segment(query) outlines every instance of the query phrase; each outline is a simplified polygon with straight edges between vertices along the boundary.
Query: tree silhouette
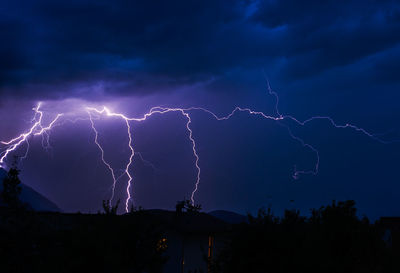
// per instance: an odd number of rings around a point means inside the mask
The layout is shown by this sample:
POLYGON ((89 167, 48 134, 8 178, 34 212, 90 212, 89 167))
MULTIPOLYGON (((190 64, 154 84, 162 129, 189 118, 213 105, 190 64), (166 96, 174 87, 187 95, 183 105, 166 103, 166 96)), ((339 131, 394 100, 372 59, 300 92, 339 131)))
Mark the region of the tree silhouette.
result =
POLYGON ((8 205, 9 207, 14 208, 19 207, 21 204, 19 197, 21 190, 20 184, 21 184, 19 177, 20 170, 16 167, 12 167, 8 172, 6 177, 3 180, 3 190, 1 193, 1 198, 3 199, 4 203, 8 205))
POLYGON ((298 210, 287 210, 282 218, 273 216, 270 210, 260 210, 256 217, 250 216, 248 225, 244 223, 234 227, 230 239, 213 264, 213 272, 296 272, 300 273, 335 272, 396 272, 391 270, 391 257, 385 247, 379 227, 370 223, 366 218, 359 219, 356 213, 355 202, 350 200, 342 202, 334 202, 330 205, 312 210, 309 217, 301 216, 298 210))
POLYGON ((144 210, 145 209, 141 206, 135 207, 137 206, 131 205, 130 209, 128 213, 128 214, 132 215, 139 212, 143 212, 144 210))
POLYGON ((103 209, 106 215, 116 215, 117 213, 118 208, 120 203, 120 199, 118 199, 118 200, 114 206, 111 204, 110 200, 103 200, 102 207, 103 205, 103 209))
POLYGON ((181 201, 178 201, 176 205, 176 212, 178 213, 182 213, 185 208, 186 212, 193 213, 197 213, 201 211, 202 207, 200 204, 192 204, 190 200, 185 200, 181 201))
POLYGON ((193 204, 188 200, 186 200, 186 207, 185 205, 187 212, 193 213, 197 213, 200 212, 202 208, 201 204, 193 204))

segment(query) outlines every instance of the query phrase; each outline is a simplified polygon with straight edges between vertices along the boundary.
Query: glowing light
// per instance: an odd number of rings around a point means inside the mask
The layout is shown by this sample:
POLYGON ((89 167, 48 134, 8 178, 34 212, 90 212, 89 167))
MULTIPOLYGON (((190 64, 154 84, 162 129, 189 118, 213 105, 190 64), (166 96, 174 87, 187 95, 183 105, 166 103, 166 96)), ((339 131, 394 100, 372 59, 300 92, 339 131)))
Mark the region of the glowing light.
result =
MULTIPOLYGON (((48 126, 44 127, 42 125, 43 112, 40 110, 41 104, 39 101, 38 106, 32 109, 35 113, 32 120, 33 124, 29 131, 21 134, 17 137, 12 139, 8 141, 1 141, 2 144, 6 145, 6 150, 1 153, 0 162, 0 167, 4 168, 4 162, 8 155, 12 152, 16 150, 25 142, 27 145, 25 154, 22 158, 26 158, 29 151, 29 142, 28 138, 33 135, 37 136, 47 134, 47 131, 51 130, 54 125, 57 121, 63 114, 57 114, 57 116, 50 122, 48 126)), ((48 141, 48 134, 47 136, 47 141, 48 145, 50 145, 48 141)))
POLYGON ((46 149, 50 148, 49 137, 49 133, 54 127, 63 125, 66 122, 75 122, 79 120, 89 120, 92 129, 95 135, 94 142, 101 152, 100 158, 111 174, 112 180, 112 191, 110 201, 110 206, 115 196, 115 190, 117 182, 121 177, 126 175, 128 179, 126 189, 127 197, 125 201, 125 209, 128 213, 130 203, 133 202, 132 184, 134 178, 130 171, 133 161, 134 156, 137 154, 143 162, 154 168, 154 166, 143 159, 140 153, 135 152, 133 142, 132 132, 130 122, 141 122, 145 121, 150 117, 156 114, 164 115, 168 113, 177 112, 181 114, 186 120, 186 129, 188 133, 188 139, 192 147, 192 151, 195 161, 196 176, 194 188, 190 196, 193 205, 195 202, 195 195, 198 191, 201 177, 200 158, 197 149, 197 145, 191 127, 192 120, 190 114, 193 111, 201 111, 210 115, 218 121, 223 121, 228 120, 238 112, 244 112, 251 116, 256 116, 277 122, 277 124, 285 128, 291 138, 314 153, 316 158, 314 168, 310 170, 298 170, 295 165, 292 177, 297 180, 301 175, 317 175, 319 170, 320 158, 318 150, 293 133, 291 128, 283 122, 289 120, 300 126, 304 126, 313 121, 318 120, 326 120, 335 128, 345 129, 348 128, 361 133, 370 138, 385 144, 390 142, 381 139, 362 128, 349 123, 342 125, 336 123, 330 116, 314 116, 302 121, 290 115, 284 115, 279 112, 279 97, 277 93, 271 89, 267 80, 267 89, 269 94, 275 98, 275 116, 268 115, 261 111, 255 111, 249 108, 235 107, 231 112, 224 116, 219 116, 213 112, 203 107, 177 108, 162 107, 158 106, 152 108, 141 117, 137 118, 128 117, 121 113, 112 111, 104 106, 100 108, 90 107, 84 107, 89 118, 78 117, 72 120, 65 118, 60 121, 64 114, 60 113, 46 126, 42 125, 43 113, 40 102, 33 110, 34 114, 32 121, 32 127, 26 132, 8 141, 1 141, 0 143, 4 145, 4 149, 0 154, 0 167, 5 167, 6 158, 13 152, 26 143, 26 148, 25 155, 21 158, 26 158, 29 151, 29 138, 32 136, 42 136, 42 146, 46 149), (128 147, 130 154, 122 175, 116 178, 115 171, 110 162, 106 161, 104 150, 99 140, 99 133, 95 126, 94 120, 102 115, 119 118, 125 121, 128 139, 128 147))
POLYGON ((116 172, 112 168, 109 163, 104 160, 104 151, 103 149, 97 140, 98 133, 94 127, 94 124, 92 119, 91 112, 94 112, 100 115, 104 114, 110 117, 117 117, 122 118, 125 122, 127 127, 127 131, 129 139, 129 143, 128 145, 131 152, 128 163, 125 168, 125 173, 128 177, 128 181, 126 190, 127 194, 127 198, 125 204, 125 208, 128 213, 129 209, 129 202, 131 202, 131 189, 133 177, 129 171, 135 153, 134 149, 132 145, 132 139, 131 130, 129 122, 132 121, 141 122, 146 120, 151 116, 155 114, 164 114, 170 112, 179 112, 187 119, 186 128, 189 133, 189 139, 192 144, 192 148, 193 154, 195 158, 195 164, 197 172, 195 187, 191 194, 191 200, 193 204, 195 203, 194 196, 198 189, 200 181, 200 176, 201 170, 199 164, 199 157, 196 148, 196 143, 193 137, 193 132, 190 127, 191 120, 190 115, 181 108, 166 108, 156 107, 152 108, 149 112, 144 114, 142 118, 130 118, 120 113, 112 112, 107 107, 103 107, 101 110, 91 107, 87 107, 86 109, 88 112, 92 125, 92 127, 96 134, 95 142, 101 151, 103 163, 109 168, 112 174, 113 180, 113 192, 111 200, 114 196, 115 187, 116 181, 114 173, 116 172))
POLYGON ((95 136, 94 141, 96 145, 97 145, 101 152, 101 159, 104 164, 108 168, 111 173, 111 174, 113 180, 112 189, 112 194, 110 200, 110 205, 109 203, 110 206, 114 197, 115 192, 115 188, 117 180, 115 176, 114 170, 111 166, 110 163, 107 162, 104 157, 104 151, 98 140, 98 135, 99 135, 97 130, 95 127, 94 122, 91 115, 89 111, 88 112, 90 121, 93 132, 94 130, 95 136))

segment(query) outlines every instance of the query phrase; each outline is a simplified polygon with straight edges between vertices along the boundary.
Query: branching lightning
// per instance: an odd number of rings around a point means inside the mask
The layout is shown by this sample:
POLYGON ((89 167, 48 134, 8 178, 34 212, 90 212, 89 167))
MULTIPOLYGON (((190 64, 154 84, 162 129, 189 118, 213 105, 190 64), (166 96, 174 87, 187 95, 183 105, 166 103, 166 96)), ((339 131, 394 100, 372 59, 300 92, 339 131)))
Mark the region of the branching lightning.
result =
POLYGON ((200 176, 201 170, 199 164, 199 157, 196 148, 196 143, 193 137, 193 132, 190 127, 191 119, 189 114, 184 109, 180 108, 165 108, 155 107, 153 108, 141 118, 130 118, 120 113, 111 112, 107 107, 103 107, 101 110, 91 107, 87 107, 86 109, 89 115, 93 130, 95 131, 95 142, 101 151, 103 163, 109 168, 112 174, 113 180, 113 191, 111 201, 114 196, 115 186, 116 181, 114 171, 111 167, 109 163, 104 160, 104 151, 97 139, 98 133, 94 126, 91 113, 94 112, 100 115, 105 115, 109 117, 117 117, 121 118, 125 121, 127 128, 127 132, 129 139, 128 145, 131 152, 128 163, 125 169, 125 173, 128 177, 128 181, 126 190, 127 194, 127 198, 125 204, 125 208, 127 212, 131 201, 131 190, 132 182, 133 178, 129 171, 135 153, 134 149, 132 145, 132 136, 131 132, 130 121, 142 122, 147 120, 150 117, 155 114, 165 114, 169 112, 180 112, 187 120, 186 127, 189 134, 189 139, 192 144, 192 150, 195 157, 195 164, 197 172, 195 187, 191 195, 191 200, 194 205, 194 196, 198 189, 198 186, 200 182, 200 176))
POLYGON ((14 151, 18 148, 25 142, 26 144, 26 150, 25 155, 21 158, 26 158, 28 154, 29 150, 29 138, 32 136, 43 136, 42 143, 45 149, 50 147, 49 141, 49 137, 48 130, 49 132, 57 121, 63 114, 57 114, 55 118, 50 122, 48 126, 44 127, 42 123, 43 115, 43 111, 40 110, 41 104, 42 103, 38 103, 37 107, 33 108, 34 113, 35 112, 34 116, 32 120, 33 124, 31 128, 25 133, 23 133, 17 137, 12 139, 8 141, 1 141, 1 144, 6 145, 5 150, 0 153, 0 167, 4 167, 4 162, 7 157, 10 153, 14 151), (46 144, 44 144, 44 139, 46 139, 46 144))
POLYGON ((32 122, 32 127, 26 132, 8 141, 4 141, 0 142, 3 146, 0 151, 0 167, 6 167, 6 160, 8 156, 26 143, 25 148, 25 154, 22 158, 26 158, 29 151, 29 138, 36 136, 42 136, 42 146, 46 149, 50 148, 49 133, 54 127, 63 125, 66 121, 89 120, 91 128, 94 133, 94 142, 101 152, 100 157, 102 161, 111 174, 112 182, 110 204, 115 196, 115 190, 118 180, 123 176, 127 177, 125 209, 128 213, 129 206, 133 200, 133 191, 132 186, 134 178, 130 170, 132 166, 134 155, 139 156, 144 163, 141 153, 135 152, 132 133, 131 122, 143 122, 152 116, 157 114, 162 115, 172 112, 179 112, 186 120, 186 129, 188 133, 188 139, 191 144, 193 154, 195 161, 196 177, 193 191, 191 193, 190 198, 193 205, 195 202, 195 195, 199 188, 201 176, 200 159, 197 149, 197 145, 191 127, 192 120, 190 114, 193 111, 201 111, 210 115, 218 121, 223 121, 228 120, 238 112, 242 112, 277 122, 281 126, 287 130, 290 137, 297 142, 314 153, 316 158, 313 169, 309 170, 299 170, 294 166, 293 178, 297 179, 302 175, 317 175, 319 169, 320 159, 318 150, 293 133, 292 129, 282 121, 289 120, 300 126, 304 126, 313 121, 318 120, 326 120, 335 128, 343 129, 348 128, 361 133, 370 138, 385 144, 390 142, 382 140, 375 135, 361 128, 349 123, 342 125, 335 122, 331 117, 325 116, 314 116, 308 119, 301 121, 290 115, 284 115, 279 112, 279 98, 277 93, 271 89, 268 80, 267 85, 268 93, 275 98, 275 116, 268 115, 260 111, 255 111, 249 108, 235 107, 231 112, 224 116, 219 116, 206 108, 198 107, 183 108, 153 107, 141 117, 137 118, 128 117, 121 113, 114 112, 104 106, 100 108, 90 107, 84 107, 89 118, 78 117, 74 120, 62 119, 64 113, 58 113, 47 126, 43 126, 43 111, 40 110, 41 102, 33 109, 34 115, 32 122), (129 158, 121 176, 116 177, 116 172, 112 166, 112 164, 105 159, 105 152, 99 140, 99 133, 95 125, 95 120, 98 120, 101 116, 120 118, 125 122, 127 131, 128 141, 129 158))

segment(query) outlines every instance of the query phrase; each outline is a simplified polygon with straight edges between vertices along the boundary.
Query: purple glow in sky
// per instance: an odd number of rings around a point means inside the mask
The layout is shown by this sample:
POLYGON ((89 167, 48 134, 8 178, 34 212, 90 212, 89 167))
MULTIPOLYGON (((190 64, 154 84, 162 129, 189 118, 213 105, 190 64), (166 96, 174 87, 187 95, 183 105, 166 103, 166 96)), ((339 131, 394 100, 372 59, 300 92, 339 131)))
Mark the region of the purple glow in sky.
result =
POLYGON ((229 114, 221 117, 206 108, 199 107, 179 108, 153 107, 141 117, 136 118, 128 117, 121 113, 109 110, 106 106, 100 108, 85 106, 81 106, 87 111, 87 117, 81 116, 77 116, 71 119, 62 120, 62 117, 68 115, 65 113, 57 113, 54 118, 46 125, 43 124, 43 112, 41 108, 42 103, 40 103, 33 109, 34 113, 32 120, 33 125, 28 131, 8 141, 0 141, 3 146, 0 155, 0 167, 7 168, 7 160, 10 155, 18 149, 24 148, 26 151, 21 159, 26 159, 28 155, 30 146, 29 142, 31 137, 42 136, 42 142, 45 149, 50 147, 49 138, 49 132, 56 126, 60 126, 67 122, 75 123, 79 120, 89 120, 92 129, 95 135, 94 141, 101 153, 101 160, 110 172, 112 179, 111 196, 109 201, 112 205, 115 194, 116 183, 124 175, 128 178, 126 188, 125 211, 129 212, 130 207, 132 200, 132 189, 133 175, 131 172, 131 167, 135 154, 135 150, 133 146, 133 140, 131 122, 143 122, 154 115, 163 115, 172 112, 177 112, 183 115, 187 119, 186 126, 188 133, 188 137, 192 145, 192 149, 195 160, 195 167, 197 172, 195 181, 195 185, 190 197, 192 204, 195 204, 195 195, 199 187, 201 175, 201 169, 199 165, 200 158, 196 149, 196 142, 190 124, 193 123, 189 112, 196 111, 202 111, 210 115, 218 121, 224 121, 229 119, 237 112, 244 112, 250 115, 254 115, 277 122, 286 128, 291 138, 310 150, 315 153, 316 159, 314 169, 310 170, 298 170, 296 164, 294 167, 293 179, 298 179, 300 175, 311 174, 317 176, 320 162, 320 158, 318 150, 293 133, 288 125, 281 123, 285 120, 289 120, 293 121, 298 125, 303 126, 315 120, 326 120, 334 127, 338 129, 350 128, 360 132, 373 139, 383 143, 387 143, 364 129, 348 123, 339 126, 331 117, 314 116, 304 121, 300 121, 291 115, 284 115, 279 112, 279 98, 276 92, 271 89, 267 81, 268 94, 273 96, 276 101, 275 108, 276 116, 271 116, 259 111, 254 111, 248 108, 235 107, 229 114), (128 148, 130 151, 126 166, 124 167, 123 174, 117 177, 111 163, 105 159, 105 152, 99 140, 99 133, 95 125, 95 120, 99 120, 104 115, 107 117, 116 117, 122 119, 126 125, 126 131, 128 138, 128 148))
POLYGON ((8 167, 15 157, 24 158, 20 163, 22 181, 55 202, 65 211, 97 212, 103 200, 125 200, 124 209, 134 203, 149 208, 173 208, 176 201, 185 198, 202 204, 204 210, 225 209, 245 213, 269 205, 278 213, 291 205, 304 211, 335 200, 354 199, 361 212, 371 216, 400 215, 400 188, 397 171, 400 158, 399 128, 400 114, 400 4, 396 1, 310 1, 276 0, 130 1, 43 1, 5 1, 0 12, 0 138, 0 159, 2 166, 8 167), (274 91, 264 84, 266 76, 273 83, 274 91))

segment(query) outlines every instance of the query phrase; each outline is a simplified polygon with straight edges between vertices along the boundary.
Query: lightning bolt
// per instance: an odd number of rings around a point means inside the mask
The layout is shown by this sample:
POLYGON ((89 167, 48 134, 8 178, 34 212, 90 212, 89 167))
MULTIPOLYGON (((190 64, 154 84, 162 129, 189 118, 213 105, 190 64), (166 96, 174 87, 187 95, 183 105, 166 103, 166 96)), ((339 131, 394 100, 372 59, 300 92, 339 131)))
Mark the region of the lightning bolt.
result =
POLYGON ((149 167, 153 169, 154 173, 155 172, 157 171, 157 167, 152 163, 144 158, 143 157, 141 153, 137 151, 136 150, 135 155, 137 155, 138 156, 144 165, 149 167))
POLYGON ((96 145, 97 145, 101 152, 101 159, 104 164, 109 170, 111 173, 112 178, 113 182, 112 187, 112 192, 111 197, 109 201, 110 205, 111 205, 113 198, 114 198, 115 190, 117 179, 116 179, 114 170, 111 166, 110 163, 107 162, 104 157, 104 151, 101 145, 98 140, 99 133, 98 132, 96 128, 93 120, 91 115, 89 111, 88 112, 90 121, 93 132, 94 130, 95 136, 94 141, 96 145))
POLYGON ((5 145, 5 150, 0 153, 0 167, 4 168, 5 160, 10 153, 17 150, 25 141, 26 145, 26 150, 25 155, 21 158, 26 158, 28 154, 29 150, 29 138, 32 136, 42 136, 46 135, 47 141, 47 147, 50 147, 48 131, 50 131, 59 118, 63 115, 58 113, 55 118, 50 122, 48 126, 43 127, 42 123, 43 115, 43 111, 40 110, 41 105, 40 101, 37 106, 32 109, 35 113, 32 120, 33 124, 31 128, 27 132, 20 135, 8 141, 0 141, 1 144, 5 145))
POLYGON ((127 198, 125 204, 125 208, 128 213, 129 209, 129 204, 132 198, 131 195, 131 190, 133 177, 129 170, 135 153, 134 149, 132 145, 132 141, 133 141, 131 132, 130 121, 142 122, 147 120, 150 117, 155 114, 165 114, 169 112, 179 112, 187 119, 186 128, 189 133, 189 139, 192 144, 192 150, 195 157, 195 164, 197 171, 196 181, 194 190, 192 191, 191 198, 192 203, 194 204, 194 196, 198 189, 198 186, 200 182, 200 176, 201 170, 199 164, 199 157, 196 148, 196 143, 193 137, 193 132, 190 127, 191 119, 189 114, 181 108, 167 108, 155 107, 153 108, 141 118, 130 118, 120 113, 110 111, 106 106, 101 109, 97 109, 92 107, 86 107, 87 112, 88 112, 92 127, 95 133, 95 142, 101 151, 102 159, 103 162, 111 172, 113 180, 113 191, 111 201, 114 196, 115 186, 116 185, 115 172, 108 162, 104 161, 104 150, 98 141, 98 133, 94 125, 92 118, 92 111, 100 115, 105 115, 109 117, 118 117, 124 120, 126 124, 129 141, 128 145, 131 152, 130 155, 129 160, 124 170, 125 173, 128 177, 128 181, 126 190, 127 194, 127 198))
POLYGON ((110 202, 111 203, 114 197, 116 184, 115 171, 111 166, 104 158, 104 150, 98 141, 98 132, 96 129, 93 121, 91 112, 94 112, 100 115, 104 114, 109 117, 117 117, 122 118, 125 122, 127 128, 128 140, 129 138, 128 146, 130 150, 130 154, 129 159, 124 171, 128 178, 127 187, 126 189, 127 197, 125 204, 125 208, 126 212, 129 212, 129 204, 132 198, 131 195, 131 186, 133 178, 129 170, 132 163, 135 152, 132 143, 133 143, 130 124, 131 119, 120 113, 115 113, 110 111, 107 107, 103 107, 103 109, 99 110, 95 108, 91 107, 86 107, 86 110, 89 116, 90 121, 93 129, 95 133, 95 142, 101 151, 101 158, 103 162, 111 172, 113 180, 112 193, 111 197, 110 202))
POLYGON ((132 189, 134 177, 130 170, 132 166, 133 159, 136 154, 143 160, 140 153, 135 152, 133 142, 131 122, 143 122, 152 116, 157 114, 162 115, 169 113, 176 112, 180 113, 186 120, 186 129, 188 133, 188 139, 192 147, 192 151, 195 161, 196 176, 194 188, 190 197, 192 204, 195 204, 195 195, 198 191, 201 177, 200 158, 197 149, 197 144, 195 140, 191 126, 192 121, 190 113, 194 111, 202 111, 218 121, 224 121, 228 120, 238 112, 242 112, 246 113, 250 116, 257 116, 269 120, 275 121, 279 125, 286 129, 290 137, 301 145, 314 153, 316 158, 314 168, 310 170, 298 170, 295 165, 292 177, 297 180, 301 175, 317 175, 319 170, 320 158, 318 150, 310 144, 306 143, 303 139, 293 133, 292 128, 283 122, 287 120, 293 122, 299 126, 305 126, 309 123, 316 120, 324 120, 331 124, 334 128, 343 129, 351 129, 361 133, 372 139, 380 142, 386 144, 391 142, 380 139, 375 135, 360 127, 349 123, 343 124, 338 124, 330 116, 314 116, 302 121, 291 115, 285 115, 280 113, 279 108, 279 97, 277 93, 271 89, 267 79, 267 86, 268 94, 275 98, 275 115, 268 115, 261 111, 255 111, 249 108, 235 107, 232 111, 225 115, 219 116, 213 112, 203 107, 173 108, 156 106, 152 108, 141 117, 136 118, 128 117, 122 113, 114 112, 104 106, 100 108, 90 107, 84 107, 88 115, 88 119, 80 117, 73 120, 66 119, 62 122, 58 122, 64 114, 57 114, 55 118, 46 126, 42 125, 43 111, 40 110, 41 102, 34 109, 34 116, 32 120, 33 125, 28 131, 8 141, 2 141, 1 144, 5 145, 5 150, 0 153, 0 167, 3 167, 6 159, 8 155, 16 150, 25 142, 26 144, 26 152, 23 158, 27 157, 29 149, 29 138, 32 136, 42 136, 42 146, 46 149, 50 148, 49 137, 49 132, 56 126, 60 126, 68 121, 75 122, 78 120, 89 120, 92 129, 94 133, 94 143, 99 148, 101 155, 101 160, 110 172, 113 181, 110 205, 115 195, 115 190, 117 182, 122 176, 127 176, 128 179, 126 189, 127 197, 125 201, 125 209, 128 213, 129 206, 133 200, 133 191, 132 189), (96 128, 94 120, 99 118, 103 115, 107 117, 114 117, 122 119, 125 123, 128 137, 128 146, 130 154, 122 174, 117 179, 116 173, 111 164, 105 158, 105 152, 99 140, 99 133, 96 128))

